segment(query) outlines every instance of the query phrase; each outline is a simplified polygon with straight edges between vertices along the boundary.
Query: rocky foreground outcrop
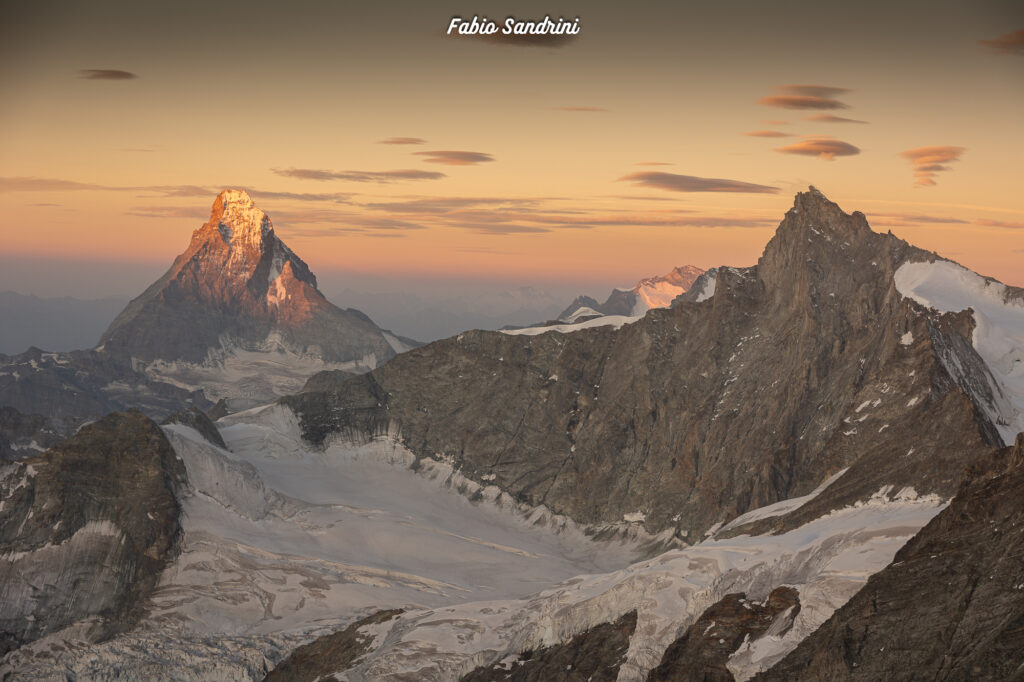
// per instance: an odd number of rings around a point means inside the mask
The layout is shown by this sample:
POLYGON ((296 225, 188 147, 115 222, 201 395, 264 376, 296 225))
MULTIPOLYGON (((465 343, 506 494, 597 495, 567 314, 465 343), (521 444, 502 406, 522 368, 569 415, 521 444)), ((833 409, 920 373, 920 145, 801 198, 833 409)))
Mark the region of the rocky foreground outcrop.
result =
POLYGON ((80 638, 96 641, 128 629, 137 621, 162 569, 174 555, 180 533, 180 507, 174 493, 184 485, 185 470, 160 428, 137 410, 110 415, 81 429, 76 435, 43 454, 3 466, 0 475, 0 655, 51 633, 72 628, 80 638))
MULTIPOLYGON (((971 343, 974 321, 969 311, 941 314, 902 296, 893 276, 903 263, 938 259, 890 234, 873 233, 861 213, 846 214, 815 189, 799 194, 754 268, 718 268, 711 297, 680 297, 670 309, 653 310, 633 325, 530 336, 474 331, 404 353, 378 369, 328 390, 287 397, 282 401, 298 414, 306 438, 317 445, 337 437, 360 439, 386 434, 398 439, 418 457, 442 460, 481 485, 494 485, 528 506, 543 506, 585 524, 640 523, 651 533, 669 531, 689 542, 699 541, 709 529, 752 509, 808 493, 831 475, 846 472, 799 512, 804 520, 879 493, 955 494, 965 464, 1003 442, 990 416, 980 405, 994 400, 990 373, 971 343)), ((771 523, 789 523, 785 514, 771 523)))
POLYGON ((772 591, 763 603, 748 600, 743 593, 729 594, 706 610, 665 652, 660 663, 648 676, 649 682, 732 682, 734 676, 727 666, 730 656, 746 642, 755 641, 769 633, 776 636, 784 635, 800 610, 799 596, 795 588, 779 587, 772 591))
POLYGON ((934 680, 1024 680, 1024 467, 1024 433, 1012 448, 1003 449, 975 465, 952 503, 915 536, 898 553, 890 566, 870 578, 866 586, 771 670, 754 678, 759 681, 934 680))

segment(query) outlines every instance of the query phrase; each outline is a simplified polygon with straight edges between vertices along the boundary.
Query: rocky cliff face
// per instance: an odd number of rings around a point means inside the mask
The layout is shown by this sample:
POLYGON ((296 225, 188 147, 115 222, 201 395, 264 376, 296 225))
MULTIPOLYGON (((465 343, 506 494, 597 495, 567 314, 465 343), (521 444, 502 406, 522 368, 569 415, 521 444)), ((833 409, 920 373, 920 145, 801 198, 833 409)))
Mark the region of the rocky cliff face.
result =
POLYGON ((0 407, 0 461, 21 459, 44 451, 64 439, 62 433, 64 425, 37 414, 24 414, 10 406, 0 407))
POLYGON ((87 418, 96 418, 112 411, 137 408, 156 418, 161 418, 184 407, 207 407, 211 404, 200 391, 187 389, 155 379, 139 369, 125 355, 88 350, 56 353, 31 348, 18 356, 0 356, 0 405, 9 406, 26 415, 37 415, 65 434, 87 418))
POLYGON ((563 680, 567 682, 614 682, 617 678, 637 625, 637 611, 631 611, 615 621, 594 626, 565 643, 542 648, 536 651, 527 651, 490 666, 478 668, 460 678, 460 682, 539 682, 543 680, 563 680))
POLYGON ((937 259, 891 235, 874 233, 861 213, 847 214, 814 189, 798 195, 756 267, 718 269, 711 297, 676 302, 618 330, 603 328, 525 336, 474 331, 405 353, 365 377, 350 380, 335 390, 286 398, 311 441, 389 433, 419 457, 449 461, 470 479, 500 488, 524 503, 544 506, 584 523, 642 523, 651 533, 669 529, 690 542, 702 539, 706 530, 749 510, 807 493, 831 475, 846 471, 827 490, 796 512, 809 518, 878 493, 893 495, 907 488, 950 496, 956 491, 964 464, 1001 441, 991 420, 975 401, 989 387, 987 369, 970 342, 975 322, 969 312, 941 314, 902 296, 894 286, 894 273, 905 262, 937 259))
POLYGON ((216 198, 209 221, 195 232, 187 249, 175 261, 170 270, 127 306, 101 337, 101 346, 143 360, 182 360, 200 364, 227 347, 269 351, 279 346, 300 354, 311 354, 332 362, 361 361, 373 355, 371 366, 395 354, 377 327, 362 312, 341 309, 328 302, 318 290, 315 277, 304 262, 275 235, 269 216, 255 206, 245 191, 225 190, 216 198))
POLYGON ((792 587, 779 587, 772 591, 763 603, 746 599, 746 595, 742 593, 729 594, 706 610, 665 652, 659 665, 650 672, 647 679, 651 682, 732 682, 735 678, 727 666, 730 656, 745 643, 755 641, 766 635, 782 636, 791 626, 800 609, 799 595, 792 587))
POLYGON ((1006 448, 976 465, 952 503, 898 552, 892 564, 869 579, 865 587, 783 660, 755 680, 1018 680, 1024 675, 1024 564, 1020 561, 1024 549, 1024 433, 1013 448, 1006 448))
POLYGON ((137 411, 113 414, 81 429, 77 435, 45 453, 0 468, 0 557, 0 654, 51 633, 71 628, 83 639, 98 640, 130 628, 142 613, 145 601, 167 561, 173 555, 180 532, 179 519, 180 509, 174 491, 184 483, 184 468, 159 427, 137 411))

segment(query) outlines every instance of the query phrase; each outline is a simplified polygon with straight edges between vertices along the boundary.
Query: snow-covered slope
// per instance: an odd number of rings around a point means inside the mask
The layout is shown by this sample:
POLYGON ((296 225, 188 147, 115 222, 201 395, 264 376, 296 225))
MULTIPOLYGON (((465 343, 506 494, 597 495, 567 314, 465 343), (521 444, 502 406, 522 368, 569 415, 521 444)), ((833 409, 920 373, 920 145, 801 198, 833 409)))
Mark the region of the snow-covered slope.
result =
POLYGON ((782 535, 710 540, 685 549, 672 551, 612 573, 576 577, 527 599, 480 602, 409 612, 392 622, 376 639, 377 648, 349 671, 337 671, 340 680, 388 679, 453 680, 475 668, 501 662, 509 666, 521 654, 570 639, 575 635, 637 609, 637 626, 618 674, 619 681, 644 680, 673 640, 707 608, 728 593, 743 592, 753 601, 762 598, 782 584, 797 588, 802 608, 786 634, 766 636, 743 645, 728 662, 736 679, 744 680, 780 659, 863 586, 868 577, 888 564, 897 550, 944 506, 934 495, 919 499, 909 489, 892 498, 883 490, 872 500, 835 512, 782 535))
POLYGON ((580 296, 562 312, 558 319, 564 322, 574 322, 582 316, 601 315, 639 317, 651 309, 669 307, 674 299, 688 290, 704 271, 694 266, 688 265, 675 268, 666 274, 642 279, 631 287, 614 289, 603 304, 587 296, 580 296))
POLYGON ((529 594, 569 575, 623 565, 634 555, 627 546, 597 544, 576 533, 554 534, 481 500, 475 503, 429 476, 415 474, 406 467, 412 459, 402 447, 386 440, 359 445, 337 445, 319 453, 302 446, 294 416, 284 407, 272 407, 224 419, 220 431, 230 450, 214 447, 187 426, 165 426, 173 446, 182 455, 195 494, 184 501, 184 541, 182 555, 165 574, 154 598, 153 617, 186 621, 194 630, 211 634, 267 633, 291 629, 369 609, 416 604, 433 606, 468 600, 529 594))
POLYGON ((675 268, 666 275, 644 279, 637 283, 631 290, 636 297, 636 302, 632 311, 632 315, 640 315, 650 309, 669 307, 674 299, 689 289, 695 281, 704 271, 694 266, 687 265, 675 268))
POLYGON ((612 326, 617 329, 623 325, 633 323, 640 319, 642 315, 629 316, 617 315, 606 315, 587 319, 581 322, 575 322, 563 324, 546 325, 501 331, 506 334, 513 335, 526 335, 530 336, 553 331, 563 333, 567 333, 595 327, 612 326))
MULTIPOLYGON (((953 262, 938 260, 934 262, 905 263, 895 272, 895 283, 899 292, 923 305, 941 312, 956 312, 971 308, 975 323, 973 345, 989 370, 993 399, 991 403, 983 406, 988 408, 990 417, 1007 445, 1013 443, 1017 433, 1024 431, 1024 292, 983 277, 953 262)), ((950 374, 957 375, 954 367, 950 374)))
POLYGON ((428 463, 416 473, 408 468, 413 458, 389 438, 363 444, 339 443, 317 452, 302 444, 294 415, 285 407, 269 406, 226 417, 217 424, 228 450, 212 445, 190 426, 171 424, 162 428, 185 465, 191 491, 182 501, 182 551, 157 584, 148 615, 132 634, 107 644, 88 646, 55 635, 24 648, 11 662, 28 670, 72 669, 82 676, 118 668, 141 672, 125 679, 247 679, 309 636, 381 608, 432 608, 470 601, 521 598, 575 575, 607 571, 628 565, 640 555, 637 543, 593 541, 573 525, 540 513, 528 518, 507 508, 511 501, 495 500, 496 488, 471 497, 456 488, 460 478, 441 463, 428 463), (46 664, 47 656, 26 661, 56 644, 69 652, 46 664), (153 647, 159 648, 164 667, 154 670, 153 647), (277 652, 270 662, 255 652, 277 652), (223 640, 224 650, 210 646, 223 640))

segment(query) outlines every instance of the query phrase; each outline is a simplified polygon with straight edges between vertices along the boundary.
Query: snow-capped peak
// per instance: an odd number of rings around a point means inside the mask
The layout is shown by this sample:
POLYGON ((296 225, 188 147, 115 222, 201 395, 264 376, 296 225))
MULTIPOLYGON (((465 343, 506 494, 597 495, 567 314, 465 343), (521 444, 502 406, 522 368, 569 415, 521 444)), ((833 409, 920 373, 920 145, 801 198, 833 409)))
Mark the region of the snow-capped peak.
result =
POLYGON ((210 221, 216 223, 222 236, 229 245, 245 245, 257 248, 273 230, 273 225, 264 211, 256 207, 250 196, 244 190, 225 189, 218 196, 213 205, 210 221))

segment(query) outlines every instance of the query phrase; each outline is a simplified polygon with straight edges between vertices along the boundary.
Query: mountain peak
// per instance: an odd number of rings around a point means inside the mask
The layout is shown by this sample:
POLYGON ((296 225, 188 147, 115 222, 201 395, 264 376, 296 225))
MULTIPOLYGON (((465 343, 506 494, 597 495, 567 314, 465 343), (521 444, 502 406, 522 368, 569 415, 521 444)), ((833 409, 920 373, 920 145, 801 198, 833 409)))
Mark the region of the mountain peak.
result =
POLYGON ((210 223, 216 224, 226 243, 230 245, 240 242, 250 245, 259 245, 273 230, 273 225, 265 212, 256 207, 248 193, 243 190, 225 189, 217 197, 212 207, 210 223))
POLYGON ((209 221, 194 232, 186 251, 177 257, 170 270, 136 299, 115 319, 101 340, 109 349, 121 349, 141 360, 183 360, 197 364, 237 348, 261 352, 269 347, 283 347, 298 355, 317 356, 329 362, 352 362, 369 367, 395 353, 381 332, 363 313, 339 309, 324 298, 308 265, 275 234, 271 221, 244 190, 226 189, 215 198, 209 221))

